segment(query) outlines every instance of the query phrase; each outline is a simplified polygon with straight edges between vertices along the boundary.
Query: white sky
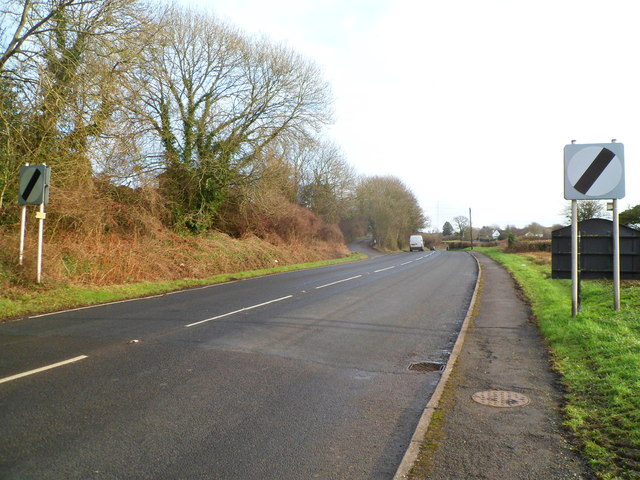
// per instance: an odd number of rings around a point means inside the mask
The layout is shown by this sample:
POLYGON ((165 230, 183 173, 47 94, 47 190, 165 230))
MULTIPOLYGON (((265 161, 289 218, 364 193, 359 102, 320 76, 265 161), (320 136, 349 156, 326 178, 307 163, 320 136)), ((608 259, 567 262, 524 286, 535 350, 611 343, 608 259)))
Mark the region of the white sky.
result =
POLYGON ((534 221, 547 226, 563 222, 563 147, 575 138, 578 143, 608 143, 614 138, 625 145, 626 197, 619 202, 621 210, 640 202, 640 4, 635 0, 255 0, 191 0, 197 7, 203 7, 249 34, 264 34, 276 42, 282 42, 318 63, 333 88, 335 121, 328 132, 358 172, 367 175, 395 175, 411 188, 435 228, 472 208, 474 228, 492 224, 524 226, 534 221))

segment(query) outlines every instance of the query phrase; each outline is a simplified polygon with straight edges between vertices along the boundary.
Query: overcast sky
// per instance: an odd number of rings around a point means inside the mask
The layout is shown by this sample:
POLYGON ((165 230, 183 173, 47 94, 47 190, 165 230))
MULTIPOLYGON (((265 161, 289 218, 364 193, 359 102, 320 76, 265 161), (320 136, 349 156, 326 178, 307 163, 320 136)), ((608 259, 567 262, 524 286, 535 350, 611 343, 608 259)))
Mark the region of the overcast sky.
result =
POLYGON ((625 145, 626 195, 620 202, 621 210, 640 202, 640 5, 636 0, 439 0, 190 0, 193 5, 204 7, 249 34, 264 34, 276 42, 282 42, 319 64, 333 89, 335 121, 327 133, 342 149, 347 160, 363 175, 396 175, 414 192, 434 227, 441 228, 444 222, 472 210, 474 227, 494 224, 524 226, 534 221, 547 226, 564 222, 563 147, 574 139, 579 143, 608 143, 614 138, 625 145))

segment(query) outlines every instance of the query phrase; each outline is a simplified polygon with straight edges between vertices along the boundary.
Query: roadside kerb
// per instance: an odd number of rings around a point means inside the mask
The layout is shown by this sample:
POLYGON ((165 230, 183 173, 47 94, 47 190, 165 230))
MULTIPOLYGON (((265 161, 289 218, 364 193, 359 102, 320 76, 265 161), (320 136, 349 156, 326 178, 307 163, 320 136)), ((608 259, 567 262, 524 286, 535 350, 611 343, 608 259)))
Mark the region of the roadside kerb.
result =
POLYGON ((460 331, 444 370, 434 392, 426 406, 423 412, 403 458, 392 480, 402 480, 406 479, 417 458, 426 433, 433 415, 438 406, 448 380, 463 346, 467 330, 472 318, 482 276, 482 268, 476 256, 470 253, 476 262, 478 269, 478 275, 470 303, 460 331))

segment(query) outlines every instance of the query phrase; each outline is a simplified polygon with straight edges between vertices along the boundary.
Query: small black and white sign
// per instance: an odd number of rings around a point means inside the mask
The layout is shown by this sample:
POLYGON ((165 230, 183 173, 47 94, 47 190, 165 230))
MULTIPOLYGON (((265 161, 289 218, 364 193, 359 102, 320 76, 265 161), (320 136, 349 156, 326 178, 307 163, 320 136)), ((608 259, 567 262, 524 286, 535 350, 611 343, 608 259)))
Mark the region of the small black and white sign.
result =
POLYGON ((45 165, 36 165, 32 166, 24 166, 20 168, 18 203, 21 205, 33 205, 48 204, 49 185, 51 172, 51 168, 45 165))
POLYGON ((595 199, 619 199, 625 197, 624 158, 624 147, 622 143, 604 143, 600 144, 574 144, 566 145, 564 149, 564 197, 568 200, 595 199))

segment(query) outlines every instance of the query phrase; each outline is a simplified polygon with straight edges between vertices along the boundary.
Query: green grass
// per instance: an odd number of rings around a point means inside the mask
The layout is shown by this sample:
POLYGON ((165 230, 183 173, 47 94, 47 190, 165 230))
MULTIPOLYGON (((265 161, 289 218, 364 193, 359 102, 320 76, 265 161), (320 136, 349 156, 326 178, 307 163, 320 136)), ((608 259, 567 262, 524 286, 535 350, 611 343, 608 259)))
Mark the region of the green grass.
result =
POLYGON ((30 294, 10 297, 0 294, 0 319, 20 318, 27 315, 54 311, 62 309, 91 305, 169 292, 198 286, 215 284, 272 274, 326 266, 364 259, 365 255, 354 253, 347 257, 310 263, 283 266, 265 269, 218 275, 212 277, 200 279, 188 279, 166 282, 141 282, 123 285, 116 285, 105 287, 91 287, 34 285, 30 294))
POLYGON ((613 290, 611 281, 582 281, 582 312, 574 319, 571 315, 571 282, 567 280, 551 280, 550 266, 537 264, 525 255, 503 253, 496 249, 478 250, 503 264, 512 274, 530 301, 540 329, 547 341, 556 367, 567 389, 565 412, 565 424, 578 438, 584 454, 597 476, 602 479, 640 479, 640 287, 637 282, 624 282, 621 291, 621 312, 613 311, 613 290))

